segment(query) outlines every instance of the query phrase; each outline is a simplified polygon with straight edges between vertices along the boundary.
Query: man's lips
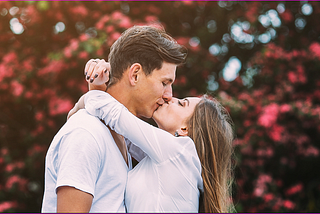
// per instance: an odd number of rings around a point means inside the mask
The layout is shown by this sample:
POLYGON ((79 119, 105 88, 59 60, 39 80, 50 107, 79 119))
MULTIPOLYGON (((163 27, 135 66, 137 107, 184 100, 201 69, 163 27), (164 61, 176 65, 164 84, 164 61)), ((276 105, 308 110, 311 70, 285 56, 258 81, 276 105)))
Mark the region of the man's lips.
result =
POLYGON ((155 111, 157 111, 159 108, 165 106, 163 105, 168 105, 168 103, 166 102, 162 104, 157 104, 158 106, 155 111))
POLYGON ((160 107, 162 106, 158 104, 157 104, 157 108, 155 110, 156 112, 159 108, 160 107))

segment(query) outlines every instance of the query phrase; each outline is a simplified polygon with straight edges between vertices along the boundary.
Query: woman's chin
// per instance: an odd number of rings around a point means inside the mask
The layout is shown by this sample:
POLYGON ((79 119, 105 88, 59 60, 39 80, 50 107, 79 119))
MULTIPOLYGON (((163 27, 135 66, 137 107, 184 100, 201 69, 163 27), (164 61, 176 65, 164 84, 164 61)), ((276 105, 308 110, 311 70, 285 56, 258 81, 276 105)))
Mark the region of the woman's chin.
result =
POLYGON ((152 117, 153 121, 154 120, 158 127, 159 127, 159 124, 157 119, 158 117, 156 116, 158 116, 156 112, 157 111, 155 111, 152 117))

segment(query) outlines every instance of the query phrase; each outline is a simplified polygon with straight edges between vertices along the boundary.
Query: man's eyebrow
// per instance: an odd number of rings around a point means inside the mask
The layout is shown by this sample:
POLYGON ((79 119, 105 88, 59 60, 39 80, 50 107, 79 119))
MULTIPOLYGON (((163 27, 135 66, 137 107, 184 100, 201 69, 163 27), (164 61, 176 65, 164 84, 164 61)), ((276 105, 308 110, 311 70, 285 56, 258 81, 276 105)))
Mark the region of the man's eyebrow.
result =
POLYGON ((166 81, 170 83, 173 83, 173 79, 171 78, 165 78, 165 82, 166 81))
POLYGON ((190 101, 186 98, 183 100, 187 101, 189 107, 190 104, 190 101))

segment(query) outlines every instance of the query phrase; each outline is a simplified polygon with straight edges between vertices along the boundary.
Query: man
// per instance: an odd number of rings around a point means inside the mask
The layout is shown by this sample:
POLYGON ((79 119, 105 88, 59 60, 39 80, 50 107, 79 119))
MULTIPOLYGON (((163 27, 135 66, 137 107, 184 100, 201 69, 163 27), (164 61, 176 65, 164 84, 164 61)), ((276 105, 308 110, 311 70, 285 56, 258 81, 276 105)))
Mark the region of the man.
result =
MULTIPOLYGON (((45 189, 42 212, 125 212, 124 195, 127 173, 131 168, 131 158, 123 137, 111 131, 98 119, 90 115, 84 110, 80 110, 66 122, 54 138, 46 155, 45 184, 45 189)), ((175 78, 176 67, 183 62, 186 56, 184 48, 178 44, 162 30, 147 26, 135 26, 124 32, 111 48, 109 59, 111 67, 110 82, 106 91, 124 105, 135 115, 150 118, 158 107, 172 98, 172 84, 175 78)))

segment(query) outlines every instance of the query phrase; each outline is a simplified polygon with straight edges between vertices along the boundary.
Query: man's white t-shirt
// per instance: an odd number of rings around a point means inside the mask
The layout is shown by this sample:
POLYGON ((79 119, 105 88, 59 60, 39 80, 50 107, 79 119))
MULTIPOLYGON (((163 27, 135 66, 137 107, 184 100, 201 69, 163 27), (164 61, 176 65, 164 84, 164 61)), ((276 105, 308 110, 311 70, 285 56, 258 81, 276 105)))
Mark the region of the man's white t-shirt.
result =
POLYGON ((129 166, 127 165, 114 140, 108 128, 97 118, 90 115, 84 110, 80 110, 70 118, 55 136, 49 148, 46 156, 45 177, 45 189, 42 207, 42 212, 56 212, 57 200, 56 189, 61 186, 71 186, 94 196, 90 212, 125 212, 124 195, 127 179, 127 173, 132 168, 130 155, 128 152, 128 160, 129 166))

